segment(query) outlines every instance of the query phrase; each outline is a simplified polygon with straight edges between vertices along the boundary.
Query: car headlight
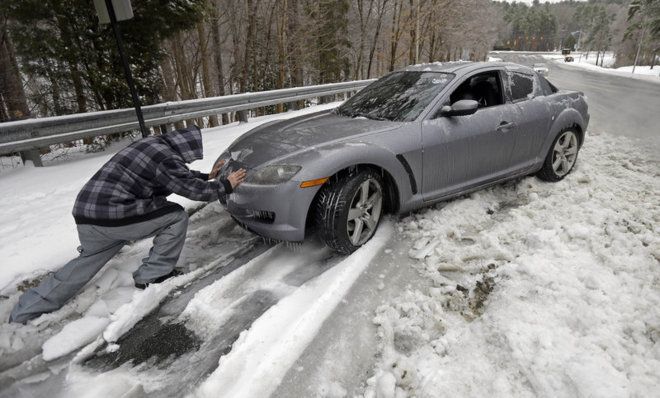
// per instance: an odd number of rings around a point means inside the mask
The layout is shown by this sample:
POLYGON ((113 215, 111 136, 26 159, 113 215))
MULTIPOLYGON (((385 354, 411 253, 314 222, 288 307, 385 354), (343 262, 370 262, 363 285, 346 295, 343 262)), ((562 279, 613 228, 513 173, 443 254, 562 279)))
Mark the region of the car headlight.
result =
POLYGON ((303 167, 296 165, 271 165, 250 173, 246 179, 246 183, 261 185, 270 185, 279 184, 288 181, 300 171, 303 167))

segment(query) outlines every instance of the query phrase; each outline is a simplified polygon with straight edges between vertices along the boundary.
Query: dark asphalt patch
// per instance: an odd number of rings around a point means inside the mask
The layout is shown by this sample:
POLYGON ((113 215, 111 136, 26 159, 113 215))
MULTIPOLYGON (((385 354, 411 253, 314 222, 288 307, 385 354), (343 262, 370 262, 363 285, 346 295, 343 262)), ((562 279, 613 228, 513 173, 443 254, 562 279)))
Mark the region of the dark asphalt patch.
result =
POLYGON ((171 292, 156 309, 142 319, 128 332, 117 341, 119 348, 113 352, 107 352, 107 344, 100 346, 91 357, 85 360, 83 364, 94 369, 106 371, 116 368, 127 362, 137 365, 146 362, 151 366, 166 367, 183 354, 199 349, 202 341, 182 324, 168 321, 176 318, 184 309, 195 293, 225 276, 248 262, 268 249, 267 245, 256 244, 245 253, 232 261, 228 264, 178 290, 171 292))
POLYGON ((149 361, 152 365, 161 366, 174 360, 189 351, 198 349, 202 341, 180 323, 161 323, 155 316, 150 315, 145 322, 142 322, 134 328, 134 332, 129 334, 118 342, 120 348, 113 352, 107 352, 104 348, 97 351, 97 355, 87 360, 84 364, 99 369, 109 369, 117 367, 127 362, 137 365, 149 361))

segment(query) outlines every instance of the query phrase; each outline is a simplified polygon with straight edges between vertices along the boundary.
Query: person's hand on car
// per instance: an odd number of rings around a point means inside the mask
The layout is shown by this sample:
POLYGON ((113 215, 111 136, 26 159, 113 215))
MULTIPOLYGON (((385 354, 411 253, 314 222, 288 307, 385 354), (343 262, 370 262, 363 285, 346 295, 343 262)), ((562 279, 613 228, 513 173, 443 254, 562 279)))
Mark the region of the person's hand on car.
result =
POLYGON ((238 170, 233 172, 228 175, 227 179, 230 183, 232 187, 233 188, 234 188, 240 184, 245 180, 246 176, 246 170, 244 169, 240 169, 238 170))
POLYGON ((216 178, 219 173, 221 169, 224 165, 225 164, 225 160, 220 160, 220 161, 216 163, 213 167, 213 168, 209 174, 209 175, 208 179, 211 180, 216 178))

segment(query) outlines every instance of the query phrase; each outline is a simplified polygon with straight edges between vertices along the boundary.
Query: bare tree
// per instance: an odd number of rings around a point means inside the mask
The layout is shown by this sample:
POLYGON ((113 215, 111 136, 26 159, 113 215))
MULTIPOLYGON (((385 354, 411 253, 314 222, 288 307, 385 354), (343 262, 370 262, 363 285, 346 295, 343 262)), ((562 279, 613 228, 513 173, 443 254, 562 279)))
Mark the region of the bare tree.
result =
POLYGON ((28 105, 13 46, 7 30, 7 19, 3 16, 0 20, 0 121, 25 118, 30 116, 30 111, 28 105))

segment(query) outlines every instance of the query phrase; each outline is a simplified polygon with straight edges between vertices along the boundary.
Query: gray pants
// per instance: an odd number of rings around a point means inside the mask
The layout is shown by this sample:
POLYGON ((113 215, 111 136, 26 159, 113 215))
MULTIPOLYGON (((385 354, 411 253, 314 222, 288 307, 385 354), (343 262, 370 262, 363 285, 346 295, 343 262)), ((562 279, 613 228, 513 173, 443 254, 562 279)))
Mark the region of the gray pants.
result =
POLYGON ((185 211, 181 210, 169 213, 154 219, 124 226, 112 227, 89 225, 77 225, 81 245, 78 249, 81 255, 70 261, 56 272, 46 277, 38 286, 27 291, 20 297, 10 316, 10 322, 24 323, 41 315, 59 309, 71 298, 126 244, 132 241, 154 236, 153 244, 148 257, 143 259, 143 264, 132 274, 136 283, 148 283, 173 271, 178 260, 185 241, 188 222, 188 217, 185 211))

